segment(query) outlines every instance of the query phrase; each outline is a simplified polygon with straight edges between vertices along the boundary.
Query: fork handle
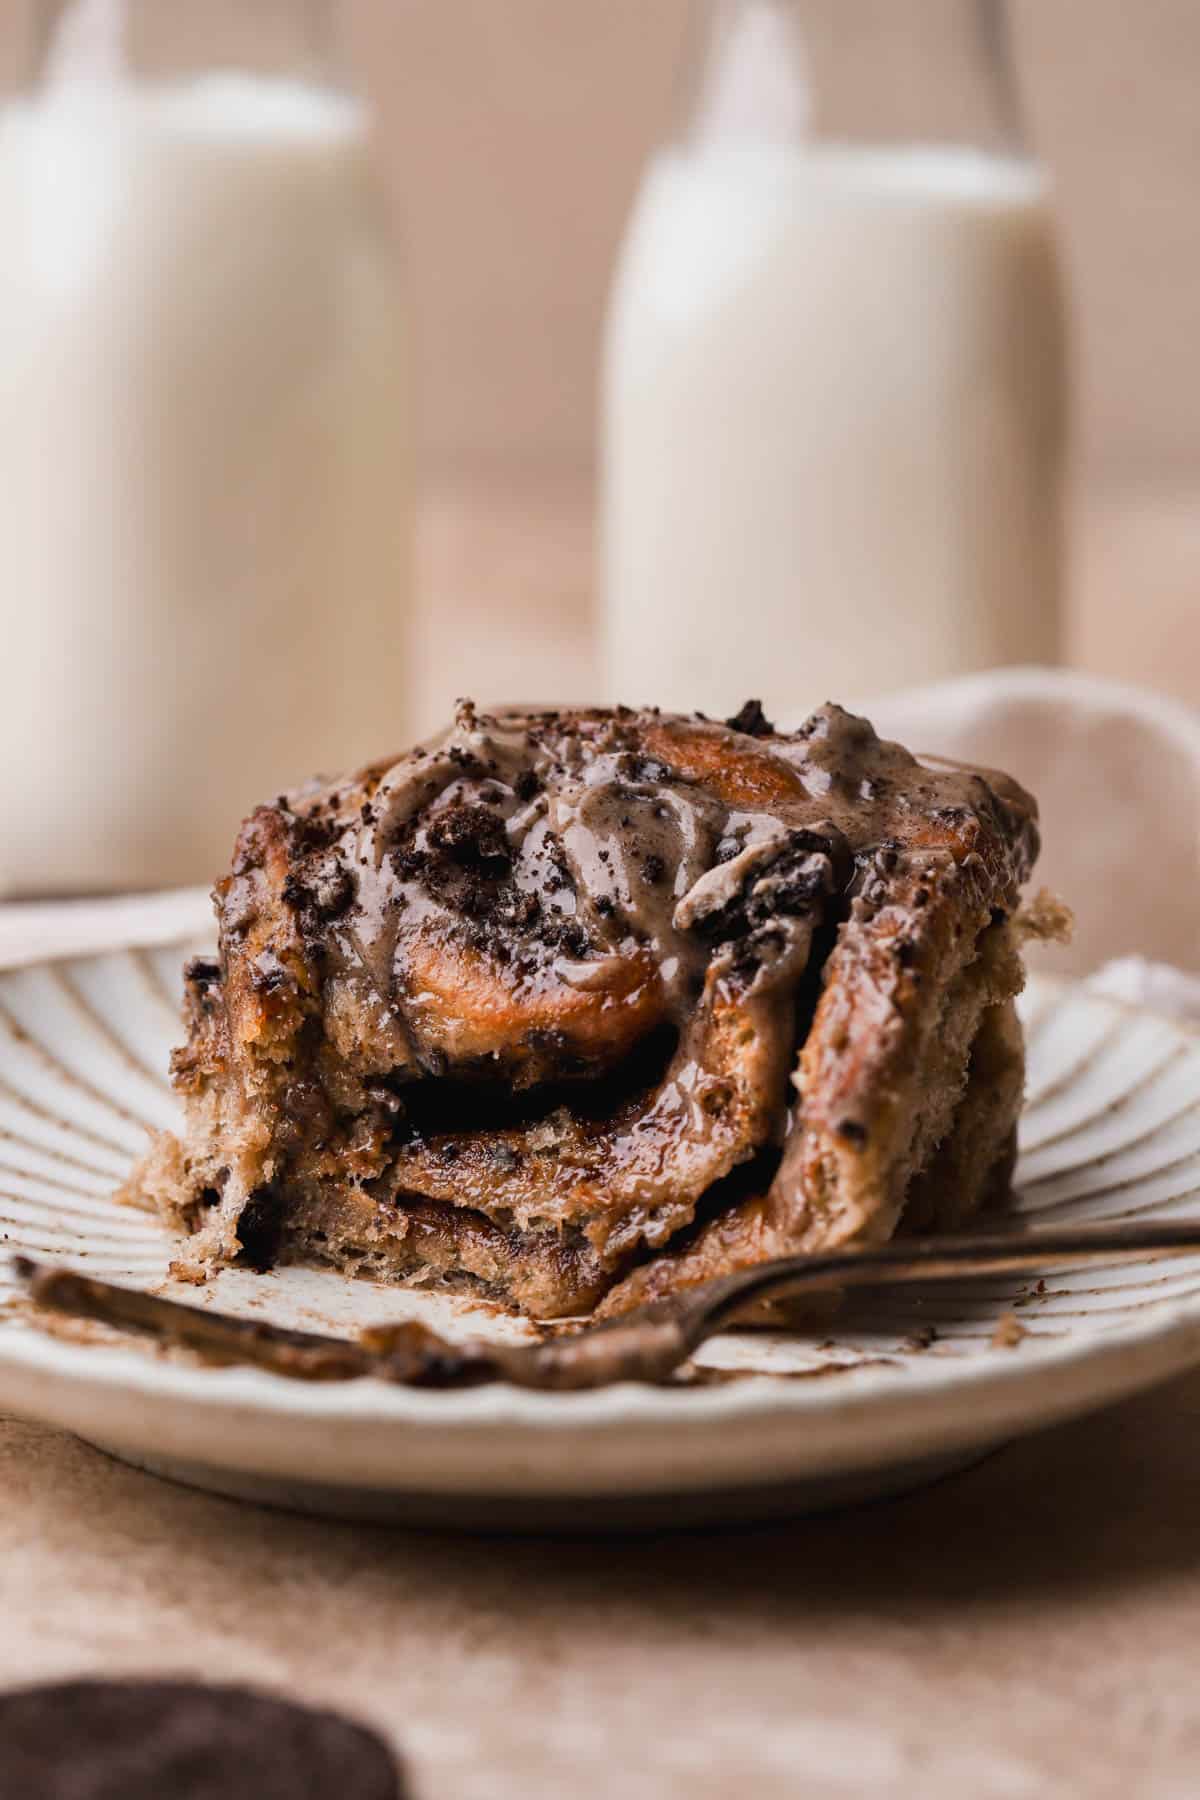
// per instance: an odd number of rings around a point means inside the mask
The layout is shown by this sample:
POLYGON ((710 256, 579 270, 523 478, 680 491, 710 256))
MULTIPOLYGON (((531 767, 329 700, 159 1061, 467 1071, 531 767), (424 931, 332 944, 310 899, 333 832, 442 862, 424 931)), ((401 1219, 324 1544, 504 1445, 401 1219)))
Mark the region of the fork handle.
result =
POLYGON ((1048 1263, 1099 1264, 1141 1254, 1180 1255, 1200 1251, 1200 1219, 1161 1220, 1102 1222, 1066 1227, 1033 1226, 1017 1231, 894 1241, 871 1249, 787 1257, 739 1271, 708 1284, 703 1305, 697 1308, 698 1343, 751 1303, 803 1292, 866 1286, 897 1286, 1044 1269, 1048 1263))
POLYGON ((1035 1227, 996 1234, 904 1240, 875 1248, 788 1257, 737 1271, 674 1297, 668 1297, 514 1355, 508 1378, 528 1386, 580 1389, 626 1380, 656 1383, 666 1380, 697 1348, 753 1303, 795 1294, 836 1291, 850 1287, 918 1285, 991 1274, 1047 1269, 1057 1263, 1099 1263, 1141 1253, 1179 1254, 1200 1251, 1200 1219, 1180 1221, 1102 1223, 1065 1228, 1035 1227))

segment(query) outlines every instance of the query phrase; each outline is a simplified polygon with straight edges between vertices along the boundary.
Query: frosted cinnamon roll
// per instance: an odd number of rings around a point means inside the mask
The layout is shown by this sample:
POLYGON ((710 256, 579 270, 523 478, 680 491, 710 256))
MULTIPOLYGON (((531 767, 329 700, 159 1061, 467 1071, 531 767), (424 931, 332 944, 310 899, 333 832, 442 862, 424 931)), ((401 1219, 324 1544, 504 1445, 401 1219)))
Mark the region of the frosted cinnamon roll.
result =
POLYGON ((1038 847, 1035 802, 1006 776, 915 758, 836 706, 824 706, 793 734, 776 732, 752 702, 727 723, 624 708, 485 715, 466 702, 442 740, 260 806, 242 828, 231 871, 215 888, 220 954, 186 970, 186 1040, 172 1067, 187 1119, 181 1138, 161 1137, 133 1179, 134 1196, 158 1205, 183 1233, 179 1270, 197 1279, 224 1263, 323 1262, 360 1275, 456 1287, 546 1318, 620 1309, 724 1270, 785 1252, 882 1241, 898 1229, 952 1226, 1008 1191, 1024 1058, 1013 1001, 1023 982, 1016 911, 1038 847))

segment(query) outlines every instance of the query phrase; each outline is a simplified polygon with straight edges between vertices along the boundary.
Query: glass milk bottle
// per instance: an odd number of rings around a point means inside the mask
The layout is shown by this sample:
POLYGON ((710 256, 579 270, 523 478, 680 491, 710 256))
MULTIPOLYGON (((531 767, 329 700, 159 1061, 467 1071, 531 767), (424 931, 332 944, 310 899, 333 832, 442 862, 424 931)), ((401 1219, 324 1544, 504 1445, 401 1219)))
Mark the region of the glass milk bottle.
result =
POLYGON ((1054 661, 1058 653, 1065 397, 1064 323, 1045 172, 1022 149, 1001 4, 974 0, 718 0, 710 8, 685 127, 649 166, 627 233, 610 303, 603 389, 602 630, 608 698, 728 713, 750 693, 787 721, 827 698, 850 700, 995 664, 1054 661))
POLYGON ((411 536, 405 338, 395 259, 372 179, 366 110, 332 65, 330 8, 316 0, 82 0, 37 8, 27 86, 0 110, 0 562, 6 624, 0 758, 5 770, 0 895, 84 892, 208 880, 226 865, 240 816, 287 784, 363 760, 404 739, 402 655, 411 536))

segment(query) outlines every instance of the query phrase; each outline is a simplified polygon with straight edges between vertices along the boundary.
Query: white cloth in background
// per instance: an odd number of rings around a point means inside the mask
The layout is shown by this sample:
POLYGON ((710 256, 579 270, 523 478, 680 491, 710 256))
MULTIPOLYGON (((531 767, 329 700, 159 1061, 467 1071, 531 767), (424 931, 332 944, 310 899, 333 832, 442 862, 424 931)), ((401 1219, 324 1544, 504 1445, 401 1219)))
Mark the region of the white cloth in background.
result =
POLYGON ((1044 849, 1034 879, 1053 888, 1077 915, 1072 946, 1034 952, 1039 967, 1077 975, 1094 971, 1110 958, 1136 956, 1200 973, 1200 716, 1176 703, 1141 690, 1067 671, 1017 668, 995 671, 888 698, 867 708, 879 730, 912 748, 995 766, 1011 773, 1039 798, 1044 849))

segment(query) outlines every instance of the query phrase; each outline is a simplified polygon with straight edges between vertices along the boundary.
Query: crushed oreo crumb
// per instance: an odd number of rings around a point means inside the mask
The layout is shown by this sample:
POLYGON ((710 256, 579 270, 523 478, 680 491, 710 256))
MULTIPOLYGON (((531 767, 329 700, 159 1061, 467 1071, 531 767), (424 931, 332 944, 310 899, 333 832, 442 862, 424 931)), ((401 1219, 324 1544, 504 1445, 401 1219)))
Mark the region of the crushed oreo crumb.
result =
POLYGON ((724 721, 728 729, 753 737, 766 737, 775 735, 775 726, 767 719, 760 699, 747 699, 738 712, 724 721))

